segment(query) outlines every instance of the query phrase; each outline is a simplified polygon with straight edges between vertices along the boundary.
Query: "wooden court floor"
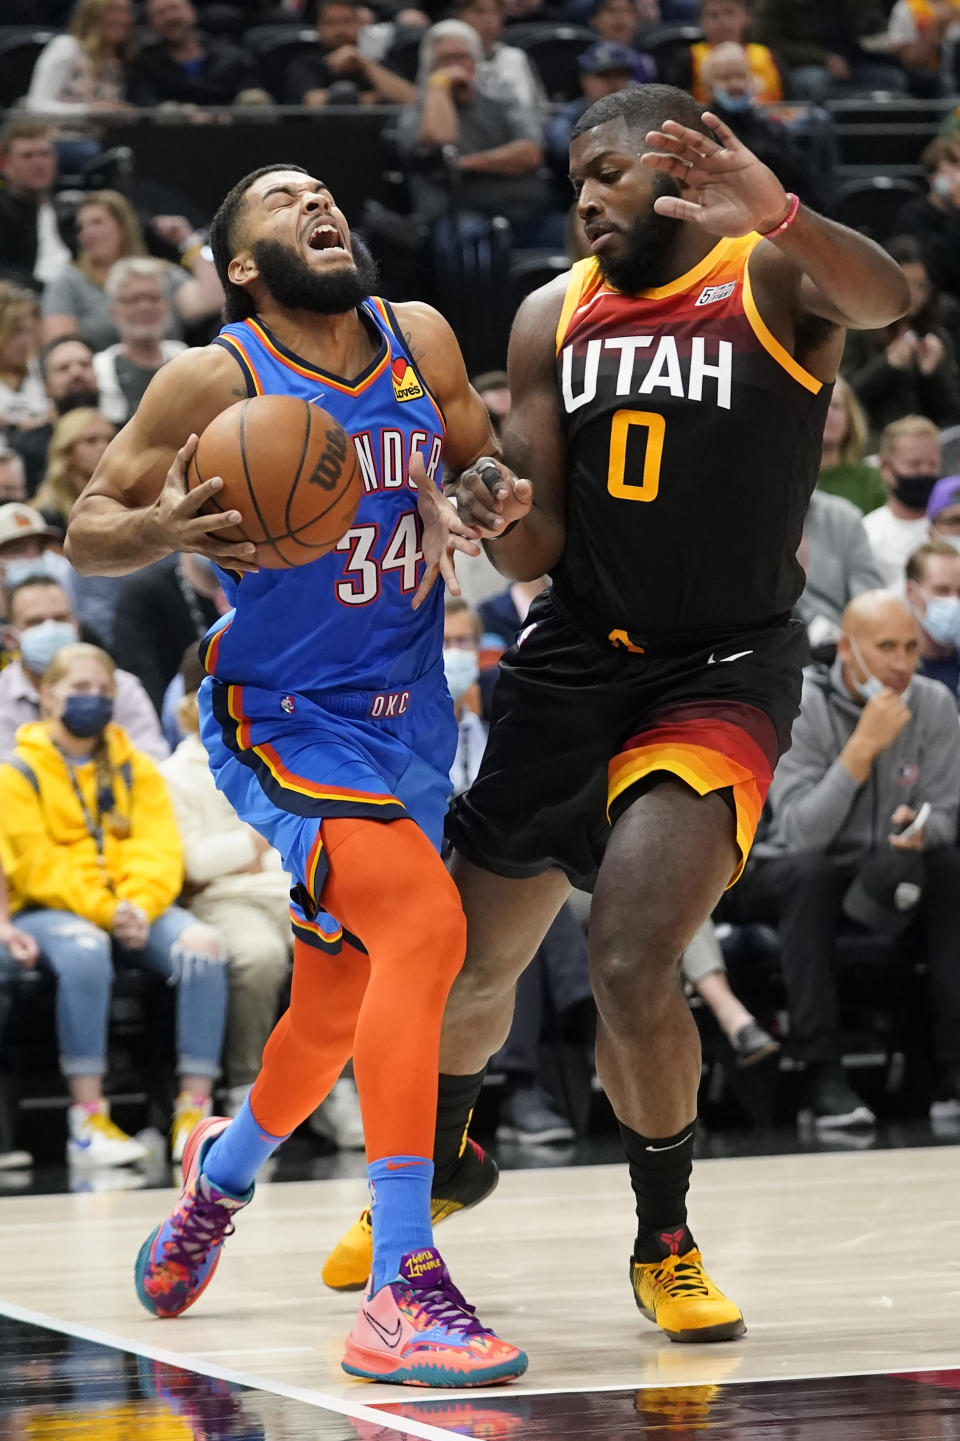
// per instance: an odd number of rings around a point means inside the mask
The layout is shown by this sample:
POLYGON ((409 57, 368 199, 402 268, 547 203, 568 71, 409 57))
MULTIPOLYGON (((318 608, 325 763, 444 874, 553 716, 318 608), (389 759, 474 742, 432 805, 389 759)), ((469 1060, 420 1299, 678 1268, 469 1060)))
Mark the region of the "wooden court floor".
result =
MULTIPOLYGON (((803 1378, 945 1372, 960 1364, 960 1148, 944 1148, 700 1161, 695 1174, 690 1219, 715 1280, 741 1304, 749 1326, 746 1339, 718 1346, 684 1347, 668 1343, 635 1309, 627 1280, 632 1205, 624 1168, 605 1166, 507 1172, 491 1201, 438 1229, 438 1239, 455 1279, 485 1320, 531 1354, 530 1372, 508 1393, 530 1398, 525 1415, 537 1415, 537 1397, 568 1395, 586 1415, 594 1394, 673 1390, 677 1399, 718 1396, 717 1388, 757 1382, 781 1382, 785 1429, 761 1434, 791 1436, 788 1398, 803 1378)), ((139 1245, 174 1199, 171 1190, 0 1199, 0 1314, 237 1382, 345 1416, 383 1418, 378 1429, 341 1434, 433 1436, 511 1434, 451 1427, 457 1397, 353 1382, 338 1369, 342 1342, 357 1300, 327 1292, 319 1279, 324 1254, 363 1200, 358 1181, 265 1184, 239 1222, 214 1282, 193 1311, 175 1321, 159 1322, 141 1310, 132 1288, 132 1266, 139 1245)), ((955 1417, 927 1431, 872 1429, 873 1436, 960 1438, 960 1402, 955 1417)), ((533 1427, 532 1420, 515 1434, 598 1436, 614 1431, 533 1427)), ((652 1435, 665 1427, 640 1421, 633 1401, 630 1435, 652 1435)), ((687 1419, 675 1435, 703 1429, 687 1419)), ((823 1437, 849 1434, 825 1425, 823 1437)))

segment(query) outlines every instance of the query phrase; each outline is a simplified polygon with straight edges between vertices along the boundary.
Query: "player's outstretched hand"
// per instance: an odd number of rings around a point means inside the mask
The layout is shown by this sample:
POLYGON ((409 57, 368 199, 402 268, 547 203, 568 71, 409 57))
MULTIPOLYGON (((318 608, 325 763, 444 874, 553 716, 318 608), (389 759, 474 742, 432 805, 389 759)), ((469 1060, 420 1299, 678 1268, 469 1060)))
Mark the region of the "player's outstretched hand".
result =
POLYGON ((480 548, 475 539, 477 531, 462 520, 456 506, 442 495, 435 483, 427 474, 420 453, 415 453, 411 460, 410 476, 417 486, 417 504, 422 526, 421 546, 426 569, 412 601, 413 610, 418 609, 428 595, 438 575, 442 576, 448 591, 455 596, 462 594, 456 576, 454 557, 457 551, 474 556, 480 555, 480 548))
POLYGON ((774 229, 787 216, 791 204, 779 179, 734 134, 720 118, 708 111, 702 117, 716 139, 671 120, 664 121, 661 130, 649 132, 645 137, 648 150, 641 156, 641 164, 670 174, 697 192, 697 200, 661 195, 654 203, 656 213, 698 224, 709 233, 720 237, 739 237, 758 230, 762 234, 774 229))
POLYGON ((459 476, 449 492, 456 501, 460 516, 484 538, 495 539, 511 524, 523 518, 530 511, 533 501, 533 490, 530 481, 517 478, 502 462, 490 457, 481 457, 459 476))
POLYGON ((162 539, 173 552, 191 552, 203 555, 225 569, 246 573, 256 571, 256 550, 253 544, 217 539, 217 533, 241 523, 242 518, 239 512, 233 510, 211 515, 200 514, 202 506, 222 488, 222 479, 214 477, 189 490, 186 482, 187 468, 197 448, 198 437, 192 434, 179 451, 167 475, 162 489, 154 505, 155 521, 162 539))

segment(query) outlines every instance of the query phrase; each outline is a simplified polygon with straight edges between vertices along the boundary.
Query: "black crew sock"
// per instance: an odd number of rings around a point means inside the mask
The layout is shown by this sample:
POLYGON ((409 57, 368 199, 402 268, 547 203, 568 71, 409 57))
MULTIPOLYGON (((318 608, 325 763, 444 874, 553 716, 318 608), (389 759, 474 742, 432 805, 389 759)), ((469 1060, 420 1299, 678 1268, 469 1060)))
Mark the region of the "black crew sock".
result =
POLYGON ((442 1194, 442 1188, 453 1176, 464 1147, 467 1131, 486 1071, 485 1067, 480 1073, 469 1076, 440 1075, 439 1080, 436 1129, 435 1133, 433 1194, 442 1194))
POLYGON ((686 1195, 691 1177, 696 1119, 674 1136, 647 1139, 620 1123, 620 1132, 629 1165, 630 1178, 635 1197, 638 1222, 638 1234, 634 1249, 634 1259, 641 1262, 657 1261, 669 1254, 683 1254, 695 1244, 686 1227, 686 1195))

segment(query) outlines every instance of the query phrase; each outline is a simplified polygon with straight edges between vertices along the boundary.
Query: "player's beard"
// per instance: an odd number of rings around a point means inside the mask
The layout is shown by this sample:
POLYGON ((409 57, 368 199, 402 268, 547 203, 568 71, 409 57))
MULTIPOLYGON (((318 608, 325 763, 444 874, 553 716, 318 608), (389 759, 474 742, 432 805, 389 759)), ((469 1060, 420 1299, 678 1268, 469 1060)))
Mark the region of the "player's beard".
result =
POLYGON ((295 250, 276 240, 258 240, 251 247, 251 254, 263 281, 275 301, 286 308, 304 310, 323 315, 344 314, 354 309, 372 293, 377 281, 377 265, 365 244, 356 236, 352 236, 353 265, 342 265, 327 273, 316 273, 295 250))
POLYGON ((680 196, 680 189, 671 176, 658 172, 647 211, 638 217, 627 231, 622 232, 626 243, 624 251, 617 257, 598 256, 599 266, 605 279, 618 290, 630 294, 659 286, 675 278, 671 254, 673 246, 683 221, 661 215, 654 210, 654 202, 661 195, 680 196))

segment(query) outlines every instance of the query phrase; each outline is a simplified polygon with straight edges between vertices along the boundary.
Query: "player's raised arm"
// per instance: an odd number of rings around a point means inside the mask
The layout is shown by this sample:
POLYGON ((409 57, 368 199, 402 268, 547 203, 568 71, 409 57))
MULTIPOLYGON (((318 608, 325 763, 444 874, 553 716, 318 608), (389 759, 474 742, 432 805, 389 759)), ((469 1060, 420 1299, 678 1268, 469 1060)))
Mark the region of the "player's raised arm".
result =
POLYGON ((210 347, 184 352, 162 368, 152 380, 134 416, 110 444, 92 478, 73 507, 66 539, 66 554, 80 573, 123 575, 177 551, 199 552, 227 568, 244 571, 255 566, 255 547, 217 540, 218 532, 241 521, 234 510, 213 516, 199 515, 200 508, 222 485, 215 477, 187 493, 185 475, 198 435, 217 414, 246 395, 237 365, 223 349, 210 347))
POLYGON ((654 205, 658 213, 697 224, 715 236, 738 236, 756 230, 770 242, 770 256, 757 255, 758 274, 774 269, 781 289, 792 282, 796 290, 795 314, 816 316, 845 328, 874 329, 891 323, 906 313, 909 300, 906 282, 898 265, 873 241, 800 205, 783 187, 774 175, 719 118, 708 112, 702 117, 715 139, 668 119, 645 139, 649 148, 641 163, 669 174, 694 193, 692 197, 660 196, 654 205))

